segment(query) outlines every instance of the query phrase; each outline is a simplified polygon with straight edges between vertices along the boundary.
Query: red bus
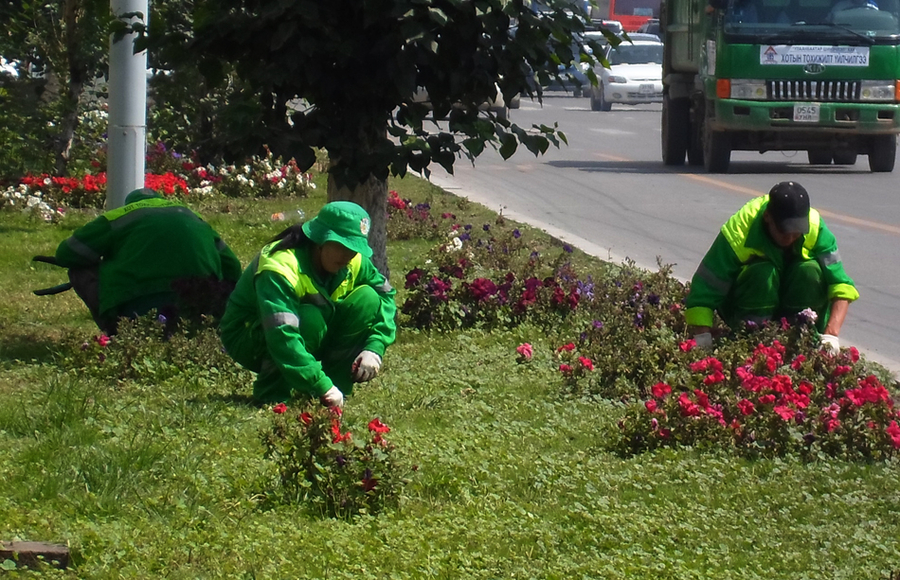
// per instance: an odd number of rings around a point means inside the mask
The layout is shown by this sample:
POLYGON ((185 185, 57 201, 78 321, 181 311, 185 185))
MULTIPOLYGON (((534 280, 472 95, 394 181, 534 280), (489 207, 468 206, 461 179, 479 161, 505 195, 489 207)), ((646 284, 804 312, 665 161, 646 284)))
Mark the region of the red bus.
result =
POLYGON ((609 0, 609 19, 620 21, 623 27, 626 32, 635 32, 642 25, 652 18, 659 18, 660 12, 660 0, 609 0))

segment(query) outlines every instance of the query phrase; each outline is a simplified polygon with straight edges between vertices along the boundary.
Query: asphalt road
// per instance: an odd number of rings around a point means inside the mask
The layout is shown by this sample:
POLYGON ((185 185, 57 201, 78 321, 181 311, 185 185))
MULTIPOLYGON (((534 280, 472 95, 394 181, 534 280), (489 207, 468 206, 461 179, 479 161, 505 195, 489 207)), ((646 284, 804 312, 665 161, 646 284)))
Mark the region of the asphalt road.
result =
POLYGON ((502 212, 510 218, 533 225, 600 258, 619 262, 627 256, 646 268, 656 269, 657 260, 674 265, 673 274, 685 281, 690 278, 723 223, 750 198, 764 194, 778 181, 794 180, 807 187, 812 201, 836 236, 846 270, 854 279, 862 298, 852 305, 841 333, 842 346, 856 345, 869 357, 900 373, 900 206, 900 162, 893 174, 870 174, 866 156, 860 156, 855 166, 809 166, 805 152, 734 152, 729 174, 707 175, 702 168, 669 168, 662 164, 660 154, 660 105, 614 106, 611 112, 591 112, 588 99, 549 93, 542 106, 523 98, 521 109, 511 111, 510 120, 523 127, 557 122, 570 143, 536 158, 523 148, 506 162, 494 151, 484 152, 473 167, 464 160, 458 161, 452 176, 439 167, 433 168, 432 181, 445 189, 502 212))

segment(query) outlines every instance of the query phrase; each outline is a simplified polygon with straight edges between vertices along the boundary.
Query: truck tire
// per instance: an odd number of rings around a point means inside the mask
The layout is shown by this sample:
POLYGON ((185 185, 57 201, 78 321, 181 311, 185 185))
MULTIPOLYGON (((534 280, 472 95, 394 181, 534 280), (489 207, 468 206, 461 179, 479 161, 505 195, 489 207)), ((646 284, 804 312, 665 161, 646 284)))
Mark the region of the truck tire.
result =
POLYGON ((662 143, 662 157, 665 165, 680 166, 684 164, 689 142, 690 122, 689 113, 690 103, 688 99, 670 99, 668 95, 663 96, 661 137, 662 143))
POLYGON ((830 150, 826 149, 811 149, 807 151, 808 160, 811 165, 829 165, 832 161, 832 154, 830 150))
POLYGON ((843 150, 839 150, 834 152, 832 156, 834 164, 839 165, 855 165, 857 161, 857 153, 854 151, 843 150))
POLYGON ((731 147, 729 135, 724 132, 712 130, 707 118, 704 123, 703 132, 703 156, 704 166, 707 172, 712 173, 727 173, 730 165, 731 147))
POLYGON ((687 152, 688 162, 691 166, 702 166, 704 162, 702 134, 702 126, 697 128, 697 124, 692 122, 690 125, 689 143, 687 152))
POLYGON ((897 141, 896 135, 881 135, 873 138, 870 144, 870 148, 868 157, 870 170, 873 172, 892 172, 894 168, 896 155, 897 141))

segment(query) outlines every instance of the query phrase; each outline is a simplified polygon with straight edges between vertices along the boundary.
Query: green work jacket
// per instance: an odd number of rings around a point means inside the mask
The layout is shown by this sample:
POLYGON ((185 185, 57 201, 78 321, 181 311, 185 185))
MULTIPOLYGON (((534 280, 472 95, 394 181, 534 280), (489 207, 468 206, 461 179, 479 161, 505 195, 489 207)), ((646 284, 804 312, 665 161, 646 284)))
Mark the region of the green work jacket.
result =
POLYGON ((172 291, 173 281, 186 278, 214 276, 218 279, 237 281, 241 273, 240 262, 211 226, 197 214, 180 202, 156 196, 137 195, 138 200, 107 212, 80 228, 58 246, 55 257, 59 265, 68 268, 81 268, 99 266, 99 308, 102 315, 115 315, 117 306, 144 296, 172 291))
MULTIPOLYGON (((768 196, 761 196, 750 201, 726 222, 703 259, 692 279, 685 312, 686 322, 690 325, 708 327, 713 325, 714 313, 726 300, 733 285, 744 266, 754 261, 765 260, 772 262, 779 271, 783 269, 785 261, 785 250, 778 246, 767 233, 763 216, 768 203, 768 196)), ((798 240, 787 252, 796 259, 803 260, 815 259, 821 267, 830 299, 856 300, 859 296, 853 281, 844 270, 835 239, 818 212, 811 208, 809 217, 810 225, 809 232, 798 240)))
POLYGON ((222 322, 223 331, 239 325, 249 328, 261 326, 265 340, 265 350, 289 384, 313 397, 321 397, 332 385, 332 380, 323 372, 321 364, 307 349, 300 331, 301 318, 300 305, 312 305, 322 310, 324 320, 331 320, 335 304, 349 295, 355 288, 365 285, 371 286, 381 298, 380 313, 363 348, 382 356, 396 338, 396 291, 368 258, 357 254, 347 266, 326 280, 315 275, 309 244, 272 253, 278 242, 273 242, 264 247, 257 258, 246 268, 229 300, 229 304, 222 322))

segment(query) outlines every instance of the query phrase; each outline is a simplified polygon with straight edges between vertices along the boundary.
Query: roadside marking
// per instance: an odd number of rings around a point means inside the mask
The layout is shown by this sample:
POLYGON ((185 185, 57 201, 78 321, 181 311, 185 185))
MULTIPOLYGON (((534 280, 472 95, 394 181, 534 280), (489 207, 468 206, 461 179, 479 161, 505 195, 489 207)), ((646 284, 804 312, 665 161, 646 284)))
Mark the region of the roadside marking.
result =
POLYGON ((610 155, 601 153, 595 153, 595 156, 599 157, 599 158, 608 160, 615 161, 623 162, 632 161, 631 159, 620 157, 610 155))
MULTIPOLYGON (((896 235, 900 235, 900 227, 869 220, 862 219, 847 215, 816 208, 822 216, 833 220, 882 231, 896 235)), ((696 174, 682 174, 682 176, 691 179, 754 197, 758 197, 767 193, 748 188, 731 184, 723 181, 696 174)))

